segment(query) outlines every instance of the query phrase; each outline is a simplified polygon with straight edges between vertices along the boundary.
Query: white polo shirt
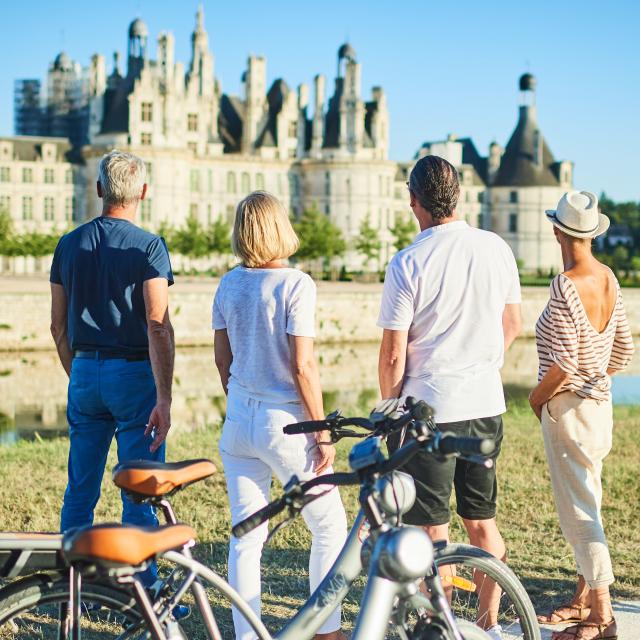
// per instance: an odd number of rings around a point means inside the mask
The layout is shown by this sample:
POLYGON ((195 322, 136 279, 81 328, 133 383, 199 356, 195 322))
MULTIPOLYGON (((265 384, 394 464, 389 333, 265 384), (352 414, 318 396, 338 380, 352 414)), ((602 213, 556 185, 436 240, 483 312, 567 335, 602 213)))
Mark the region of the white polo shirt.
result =
POLYGON ((521 303, 521 296, 517 266, 512 251, 497 234, 470 227, 465 221, 454 221, 421 231, 410 246, 396 254, 390 262, 386 274, 378 325, 387 329, 408 331, 407 358, 402 396, 412 395, 429 403, 435 410, 436 421, 442 423, 500 415, 506 411, 500 372, 504 357, 503 312, 506 304, 521 303))

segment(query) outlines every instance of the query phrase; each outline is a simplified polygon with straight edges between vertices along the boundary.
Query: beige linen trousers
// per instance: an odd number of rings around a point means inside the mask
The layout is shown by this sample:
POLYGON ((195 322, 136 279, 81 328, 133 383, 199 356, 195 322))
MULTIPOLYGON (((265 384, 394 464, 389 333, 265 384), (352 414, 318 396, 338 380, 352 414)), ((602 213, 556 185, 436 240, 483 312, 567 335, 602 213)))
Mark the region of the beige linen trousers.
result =
POLYGON ((604 532, 601 514, 602 491, 601 478, 603 460, 611 449, 613 424, 611 400, 603 401, 581 398, 569 390, 555 395, 542 409, 541 424, 555 502, 563 534, 573 549, 579 575, 583 576, 589 588, 594 589, 610 585, 614 580, 610 556, 604 532))

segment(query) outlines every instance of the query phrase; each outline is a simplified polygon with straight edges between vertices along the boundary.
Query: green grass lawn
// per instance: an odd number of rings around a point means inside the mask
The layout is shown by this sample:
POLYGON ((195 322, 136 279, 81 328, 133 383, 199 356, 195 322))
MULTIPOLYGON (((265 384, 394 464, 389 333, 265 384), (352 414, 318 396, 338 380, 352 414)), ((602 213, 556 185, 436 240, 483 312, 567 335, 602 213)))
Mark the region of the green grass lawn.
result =
MULTIPOLYGON (((525 389, 507 388, 509 410, 505 418, 505 440, 498 466, 500 489, 498 522, 508 545, 509 563, 522 580, 538 609, 568 596, 574 581, 574 566, 571 550, 561 536, 555 512, 539 425, 527 407, 525 389)), ((605 462, 603 514, 617 578, 612 594, 618 598, 640 598, 640 567, 638 560, 640 529, 634 516, 639 511, 640 408, 616 407, 615 413, 614 449, 605 462)), ((0 527, 4 530, 39 531, 56 530, 66 478, 67 440, 55 439, 0 448, 0 527)), ((263 572, 265 621, 271 626, 278 626, 278 618, 286 617, 302 603, 307 592, 306 569, 309 535, 300 519, 280 532, 265 551, 263 572)), ((226 571, 226 545, 230 527, 224 480, 221 472, 208 480, 190 487, 175 497, 174 505, 180 519, 194 526, 200 537, 196 556, 224 575, 226 571)), ((169 439, 168 460, 209 457, 219 465, 217 442, 220 426, 195 432, 181 432, 178 428, 169 439)), ((96 522, 114 521, 119 519, 120 500, 107 472, 103 485, 103 494, 96 512, 96 522)), ((351 520, 357 510, 356 489, 341 490, 351 520)), ((347 619, 352 618, 357 610, 359 593, 357 588, 350 596, 344 608, 347 619)), ((340 443, 337 470, 346 470, 349 441, 340 443)), ((459 523, 454 516, 452 538, 465 540, 459 523)), ((229 614, 220 607, 219 612, 226 627, 230 622, 229 614)), ((370 406, 374 399, 362 396, 362 403, 370 406)), ((112 450, 108 465, 109 470, 116 460, 112 450)), ((334 408, 327 402, 327 410, 334 408)), ((362 407, 349 409, 364 411, 362 407)))

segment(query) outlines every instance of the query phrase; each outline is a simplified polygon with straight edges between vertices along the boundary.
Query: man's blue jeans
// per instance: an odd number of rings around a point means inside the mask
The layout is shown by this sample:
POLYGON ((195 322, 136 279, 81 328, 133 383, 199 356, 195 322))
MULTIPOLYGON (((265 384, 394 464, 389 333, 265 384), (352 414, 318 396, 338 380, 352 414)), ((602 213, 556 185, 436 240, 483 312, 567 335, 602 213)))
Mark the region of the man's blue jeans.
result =
MULTIPOLYGON (((123 359, 100 360, 96 359, 74 358, 69 382, 67 414, 69 426, 70 449, 68 463, 68 482, 61 515, 61 531, 93 524, 94 509, 98 501, 109 448, 114 435, 117 441, 119 461, 141 459, 164 461, 165 449, 164 444, 154 453, 148 451, 153 438, 144 436, 145 425, 156 402, 156 388, 149 360, 129 362, 123 359)), ((156 526, 158 521, 153 507, 134 503, 122 493, 122 522, 142 526, 156 526)))

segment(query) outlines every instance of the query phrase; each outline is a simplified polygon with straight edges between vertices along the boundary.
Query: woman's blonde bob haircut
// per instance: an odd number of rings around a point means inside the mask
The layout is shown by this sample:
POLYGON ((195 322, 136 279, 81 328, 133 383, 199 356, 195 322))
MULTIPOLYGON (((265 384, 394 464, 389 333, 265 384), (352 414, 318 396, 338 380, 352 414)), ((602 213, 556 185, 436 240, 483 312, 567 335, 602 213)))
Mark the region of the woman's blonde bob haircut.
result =
POLYGON ((299 249, 299 240, 292 226, 283 204, 273 195, 264 191, 253 191, 237 205, 232 238, 232 248, 234 253, 241 261, 244 266, 251 268, 259 267, 271 261, 288 258, 299 249))

